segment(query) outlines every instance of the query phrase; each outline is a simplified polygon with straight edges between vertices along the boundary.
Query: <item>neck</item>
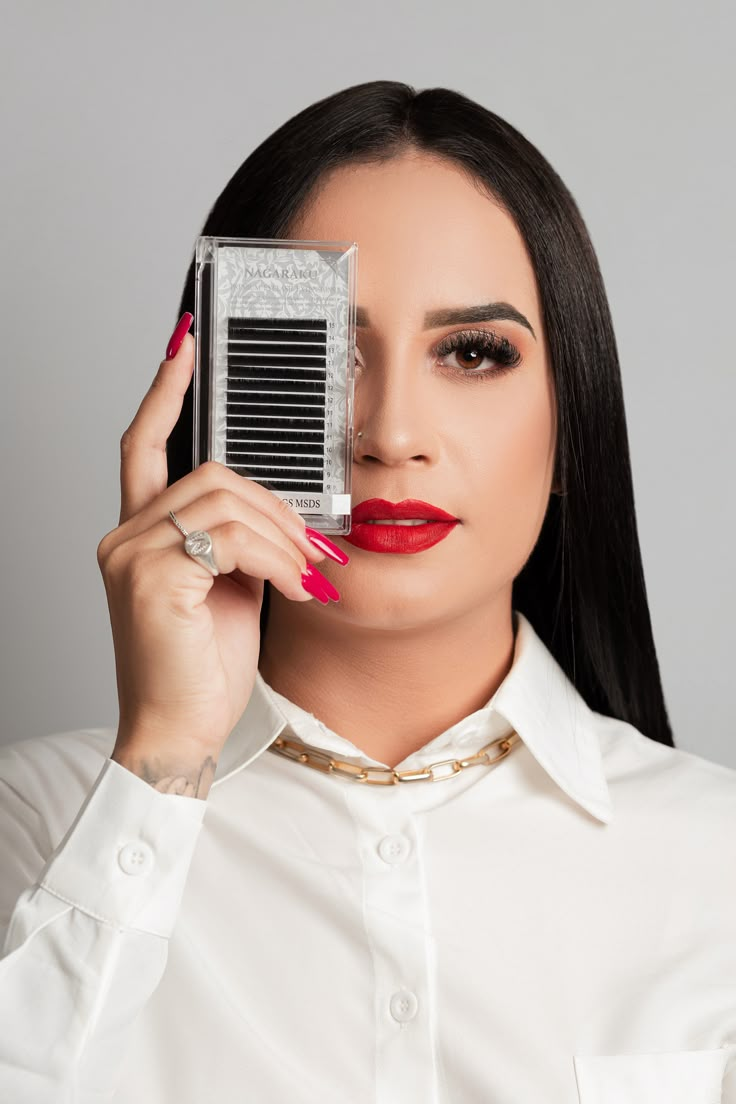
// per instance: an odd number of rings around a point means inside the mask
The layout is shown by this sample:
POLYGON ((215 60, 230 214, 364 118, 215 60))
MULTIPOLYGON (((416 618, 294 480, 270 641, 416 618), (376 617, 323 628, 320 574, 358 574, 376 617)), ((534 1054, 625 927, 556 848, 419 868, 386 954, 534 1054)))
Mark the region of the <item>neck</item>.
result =
POLYGON ((392 768, 445 730, 486 704, 511 668, 514 646, 510 594, 496 604, 471 611, 450 623, 383 629, 336 618, 323 627, 313 616, 305 617, 303 605, 290 602, 272 587, 267 625, 262 644, 259 670, 268 685, 314 715, 329 728, 352 742, 366 755, 392 768))

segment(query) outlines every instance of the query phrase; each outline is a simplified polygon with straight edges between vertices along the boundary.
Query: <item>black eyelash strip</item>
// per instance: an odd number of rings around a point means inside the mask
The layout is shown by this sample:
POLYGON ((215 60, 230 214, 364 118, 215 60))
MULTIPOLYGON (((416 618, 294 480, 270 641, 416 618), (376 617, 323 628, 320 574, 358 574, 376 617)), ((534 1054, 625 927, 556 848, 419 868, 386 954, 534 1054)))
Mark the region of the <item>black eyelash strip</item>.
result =
POLYGON ((326 319, 300 319, 291 323, 278 319, 230 318, 228 322, 228 363, 226 413, 226 464, 235 470, 265 482, 273 491, 324 492, 324 470, 326 365, 326 319))

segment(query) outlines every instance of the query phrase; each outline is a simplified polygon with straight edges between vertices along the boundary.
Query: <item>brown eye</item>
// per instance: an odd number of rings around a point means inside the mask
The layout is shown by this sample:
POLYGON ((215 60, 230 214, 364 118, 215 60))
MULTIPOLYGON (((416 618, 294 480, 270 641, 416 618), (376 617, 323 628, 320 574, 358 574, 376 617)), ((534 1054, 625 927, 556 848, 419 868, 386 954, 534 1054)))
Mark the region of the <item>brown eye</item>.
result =
POLYGON ((477 368, 479 363, 484 360, 485 355, 481 349, 468 342, 466 345, 456 350, 456 357, 459 367, 471 370, 477 368))
POLYGON ((436 346, 436 353, 443 357, 452 354, 455 360, 453 367, 467 378, 485 378, 492 375, 499 375, 520 363, 521 357, 518 349, 506 338, 486 330, 473 332, 467 331, 451 334, 436 346), (491 367, 480 370, 479 366, 486 360, 490 362, 491 367))

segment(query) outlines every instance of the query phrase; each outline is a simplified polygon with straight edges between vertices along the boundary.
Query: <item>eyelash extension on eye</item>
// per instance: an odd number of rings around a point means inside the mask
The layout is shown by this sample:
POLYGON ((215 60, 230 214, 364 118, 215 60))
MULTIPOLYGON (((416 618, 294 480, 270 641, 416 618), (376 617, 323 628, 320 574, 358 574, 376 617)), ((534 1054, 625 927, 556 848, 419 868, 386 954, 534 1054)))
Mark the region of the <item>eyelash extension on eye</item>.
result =
POLYGON ((486 330, 474 330, 454 333, 443 339, 436 347, 436 354, 443 357, 457 350, 474 352, 494 360, 497 366, 493 368, 478 370, 470 368, 466 369, 459 368, 450 370, 458 371, 467 378, 484 378, 501 375, 515 368, 521 362, 521 353, 507 338, 486 330))

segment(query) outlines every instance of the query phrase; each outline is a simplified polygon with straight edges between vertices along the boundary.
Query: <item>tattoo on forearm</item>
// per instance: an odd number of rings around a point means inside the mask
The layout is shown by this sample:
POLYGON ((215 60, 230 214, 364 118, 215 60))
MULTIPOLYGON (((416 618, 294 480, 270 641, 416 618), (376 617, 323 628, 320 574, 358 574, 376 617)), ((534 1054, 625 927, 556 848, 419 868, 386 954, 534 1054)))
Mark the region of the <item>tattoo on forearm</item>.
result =
POLYGON ((205 799, 210 789, 216 772, 217 762, 208 755, 197 769, 188 768, 178 774, 174 772, 170 763, 163 765, 160 759, 154 760, 139 758, 134 762, 124 760, 122 764, 130 769, 159 792, 205 799))

